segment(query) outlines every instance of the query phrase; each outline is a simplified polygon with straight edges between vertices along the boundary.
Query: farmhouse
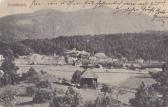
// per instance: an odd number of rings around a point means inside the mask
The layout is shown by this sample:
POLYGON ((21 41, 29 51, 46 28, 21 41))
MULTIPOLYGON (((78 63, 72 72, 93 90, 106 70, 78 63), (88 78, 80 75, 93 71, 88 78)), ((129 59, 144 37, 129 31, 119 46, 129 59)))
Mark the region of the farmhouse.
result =
POLYGON ((89 69, 83 73, 80 80, 80 86, 84 88, 96 88, 97 86, 97 82, 98 76, 90 69, 89 69))

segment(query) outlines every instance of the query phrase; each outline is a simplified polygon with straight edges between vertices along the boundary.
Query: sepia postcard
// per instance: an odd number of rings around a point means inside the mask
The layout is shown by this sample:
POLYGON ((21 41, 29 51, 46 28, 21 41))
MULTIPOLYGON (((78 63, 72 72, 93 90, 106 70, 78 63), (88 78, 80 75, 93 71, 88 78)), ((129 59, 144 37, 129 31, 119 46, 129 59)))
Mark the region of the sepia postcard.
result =
POLYGON ((168 107, 168 0, 0 0, 0 107, 168 107))

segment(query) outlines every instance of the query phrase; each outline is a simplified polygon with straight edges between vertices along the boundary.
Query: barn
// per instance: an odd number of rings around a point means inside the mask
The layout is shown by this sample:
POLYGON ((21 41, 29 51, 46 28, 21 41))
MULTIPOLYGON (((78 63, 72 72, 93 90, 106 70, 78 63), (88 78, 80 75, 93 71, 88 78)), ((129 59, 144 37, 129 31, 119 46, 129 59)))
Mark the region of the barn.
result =
POLYGON ((88 70, 84 72, 81 76, 80 82, 80 86, 83 88, 95 88, 93 89, 97 88, 97 84, 98 76, 90 69, 88 69, 88 70))

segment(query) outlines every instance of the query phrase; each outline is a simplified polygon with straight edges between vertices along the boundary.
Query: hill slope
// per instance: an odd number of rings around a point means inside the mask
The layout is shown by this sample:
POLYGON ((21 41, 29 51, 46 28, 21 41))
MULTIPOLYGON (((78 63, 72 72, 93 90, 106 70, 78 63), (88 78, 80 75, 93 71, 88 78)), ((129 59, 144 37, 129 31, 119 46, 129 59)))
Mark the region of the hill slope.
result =
POLYGON ((75 35, 83 35, 92 34, 90 35, 99 34, 119 33, 132 32, 143 32, 147 30, 160 30, 163 28, 162 27, 154 22, 151 21, 151 17, 135 14, 130 15, 126 14, 113 14, 114 10, 113 10, 106 8, 98 8, 100 9, 85 10, 73 12, 64 12, 53 10, 44 10, 38 11, 34 13, 28 14, 23 14, 7 16, 0 19, 0 39, 4 40, 13 39, 29 39, 46 38, 50 38, 57 37, 61 35, 68 35, 66 36, 75 35))

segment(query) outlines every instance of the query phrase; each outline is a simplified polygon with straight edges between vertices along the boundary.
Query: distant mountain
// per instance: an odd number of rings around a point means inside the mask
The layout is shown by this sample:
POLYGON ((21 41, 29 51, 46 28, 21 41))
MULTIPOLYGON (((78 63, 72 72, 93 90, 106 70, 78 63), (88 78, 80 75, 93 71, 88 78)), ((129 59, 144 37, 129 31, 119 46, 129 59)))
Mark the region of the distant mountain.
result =
POLYGON ((78 11, 72 12, 65 12, 53 10, 43 10, 39 11, 29 14, 23 14, 13 15, 7 16, 0 18, 0 39, 3 40, 10 40, 17 39, 15 40, 28 39, 34 39, 41 38, 39 39, 57 37, 61 35, 69 36, 76 35, 86 35, 91 34, 89 35, 100 34, 118 33, 145 32, 146 30, 151 31, 153 31, 162 30, 162 26, 152 21, 152 18, 148 16, 136 14, 137 13, 131 14, 132 15, 117 13, 119 14, 114 14, 114 10, 107 8, 97 8, 99 9, 85 10, 78 11))

